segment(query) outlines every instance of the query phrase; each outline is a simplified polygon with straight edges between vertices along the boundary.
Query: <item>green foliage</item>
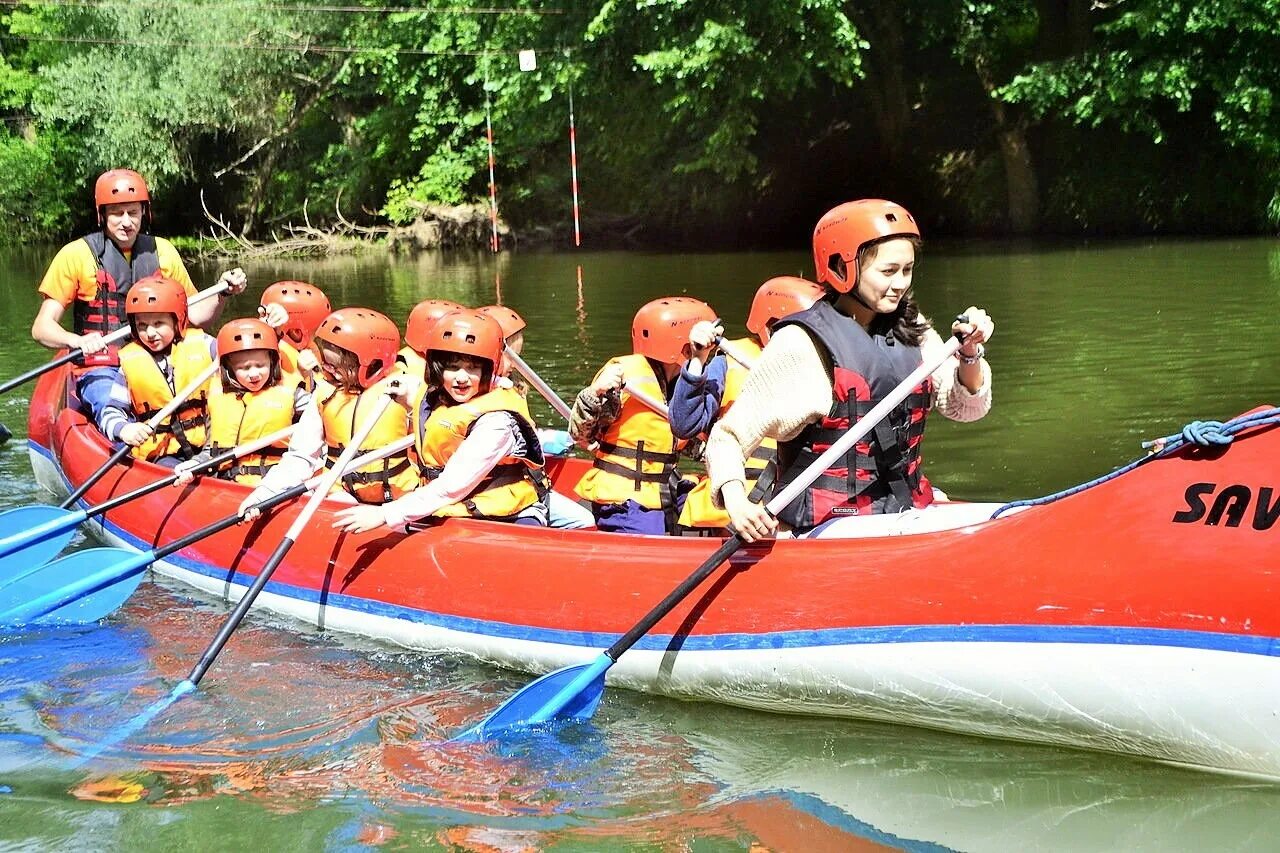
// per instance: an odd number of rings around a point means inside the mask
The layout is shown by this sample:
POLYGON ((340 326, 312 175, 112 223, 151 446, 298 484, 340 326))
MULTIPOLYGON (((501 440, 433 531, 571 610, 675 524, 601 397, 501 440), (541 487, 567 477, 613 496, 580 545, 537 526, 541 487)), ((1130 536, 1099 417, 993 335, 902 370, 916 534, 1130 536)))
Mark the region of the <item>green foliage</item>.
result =
POLYGON ((1163 0, 1142 0, 1123 4, 1115 19, 1097 28, 1096 49, 1064 61, 1037 65, 1014 77, 1001 92, 1006 99, 1029 106, 1039 116, 1060 117, 1087 128, 1111 125, 1146 136, 1159 145, 1197 125, 1193 115, 1200 109, 1210 115, 1216 137, 1243 156, 1254 158, 1276 189, 1268 207, 1271 220, 1280 222, 1280 170, 1274 165, 1280 157, 1280 114, 1275 105, 1276 86, 1280 84, 1280 3, 1275 0, 1216 0, 1212 2, 1167 2, 1163 0))
POLYGON ((69 187, 63 180, 63 173, 58 167, 56 152, 57 141, 45 138, 30 141, 22 137, 2 134, 0 138, 0 217, 5 223, 8 239, 21 241, 35 239, 56 231, 68 221, 71 215, 68 192, 79 187, 69 187))
POLYGON ((452 0, 414 0, 412 11, 340 10, 305 0, 179 0, 160 4, 30 5, 0 15, 0 118, 0 204, 30 234, 66 231, 86 206, 80 196, 97 171, 120 164, 138 168, 153 182, 165 231, 196 231, 203 224, 198 193, 214 212, 259 236, 304 216, 319 225, 338 215, 405 223, 425 204, 482 201, 489 187, 485 116, 492 118, 500 210, 513 225, 569 222, 568 95, 575 96, 584 222, 588 229, 612 221, 690 240, 702 233, 768 236, 779 224, 802 233, 824 203, 859 194, 888 194, 965 231, 992 231, 1010 220, 1009 186, 1040 187, 1046 228, 1074 229, 1258 228, 1267 215, 1280 222, 1280 145, 1274 90, 1280 75, 1280 0, 1135 0, 1092 6, 1085 0, 909 0, 890 6, 829 0, 599 0, 587 3, 529 0, 502 14, 473 14, 452 0), (1185 181, 1194 191, 1169 187, 1166 170, 1197 155, 1207 151, 1214 168, 1185 181), (1027 139, 1019 185, 1009 178, 1009 135, 1027 139), (1231 183, 1230 212, 1206 196, 1200 178, 1231 183), (520 72, 515 52, 537 49, 537 70, 520 72), (1060 30, 1064 10, 1084 24, 1069 41, 1060 30), (1072 146, 1109 150, 1105 163, 1076 155, 1072 146))

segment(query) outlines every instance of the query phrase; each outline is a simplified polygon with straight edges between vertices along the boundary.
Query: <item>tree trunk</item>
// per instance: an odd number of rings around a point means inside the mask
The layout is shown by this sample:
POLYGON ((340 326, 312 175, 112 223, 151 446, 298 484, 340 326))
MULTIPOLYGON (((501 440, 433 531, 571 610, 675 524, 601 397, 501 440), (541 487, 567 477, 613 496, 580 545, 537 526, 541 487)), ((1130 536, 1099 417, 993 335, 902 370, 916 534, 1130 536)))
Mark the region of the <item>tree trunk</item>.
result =
POLYGON ((905 70, 903 33, 900 8, 877 4, 849 3, 846 12, 873 47, 863 55, 867 95, 871 110, 872 121, 880 148, 881 159, 891 164, 905 156, 908 132, 912 117, 911 102, 905 70))
POLYGON ((1038 224, 1039 204, 1038 182, 1024 128, 1018 124, 998 130, 997 134, 1005 171, 1007 199, 1007 211, 1010 230, 1016 234, 1028 234, 1033 232, 1038 224))
POLYGON ((975 55, 973 64, 985 93, 995 124, 997 141, 1001 152, 1006 182, 1006 210, 1009 230, 1016 235, 1033 233, 1038 223, 1039 207, 1039 189, 1029 146, 1027 142, 1025 125, 1019 120, 1011 120, 1006 104, 996 94, 997 85, 985 57, 975 55))

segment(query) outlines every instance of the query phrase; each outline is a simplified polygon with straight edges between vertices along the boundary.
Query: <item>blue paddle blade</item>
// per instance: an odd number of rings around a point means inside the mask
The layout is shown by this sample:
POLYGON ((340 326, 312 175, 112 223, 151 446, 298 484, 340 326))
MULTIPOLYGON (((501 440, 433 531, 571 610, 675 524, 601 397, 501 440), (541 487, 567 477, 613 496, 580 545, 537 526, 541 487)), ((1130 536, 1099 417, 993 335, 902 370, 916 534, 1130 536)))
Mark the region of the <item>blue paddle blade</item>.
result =
POLYGON ((44 505, 32 505, 0 512, 0 587, 20 578, 33 569, 56 557, 71 540, 77 527, 86 517, 85 513, 44 505))
POLYGON ((26 577, 0 589, 0 627, 15 627, 27 624, 80 624, 98 621, 118 609, 140 584, 145 565, 134 552, 116 548, 96 548, 76 552, 48 564, 26 577))
POLYGON ((590 719, 598 706, 604 690, 605 670, 614 662, 604 654, 591 664, 566 667, 544 675, 524 687, 481 722, 453 738, 449 742, 472 742, 501 737, 506 732, 527 728, 553 719, 558 721, 590 719), (564 690, 572 690, 569 696, 561 696, 564 690))

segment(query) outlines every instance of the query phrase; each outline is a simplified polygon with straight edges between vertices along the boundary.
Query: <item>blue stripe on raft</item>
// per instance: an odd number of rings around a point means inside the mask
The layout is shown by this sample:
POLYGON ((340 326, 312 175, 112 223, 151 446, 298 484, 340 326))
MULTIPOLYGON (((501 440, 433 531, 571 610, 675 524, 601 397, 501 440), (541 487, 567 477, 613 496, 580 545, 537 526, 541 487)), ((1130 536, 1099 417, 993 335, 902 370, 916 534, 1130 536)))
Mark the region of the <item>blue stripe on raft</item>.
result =
MULTIPOLYGON (((675 641, 678 648, 688 651, 719 651, 804 648, 833 646, 941 642, 968 642, 1036 644, 1053 643, 1174 647, 1280 657, 1280 639, 1264 636, 1124 626, 1079 626, 964 624, 856 627, 743 634, 690 635, 675 641)), ((585 647, 595 649, 607 647, 618 638, 617 634, 550 629, 441 614, 273 581, 267 584, 266 591, 285 597, 322 606, 493 638, 585 647)), ((226 569, 191 560, 178 554, 167 556, 165 563, 220 581, 249 586, 254 575, 238 573, 230 578, 226 569)), ((665 652, 673 645, 672 636, 651 634, 642 638, 634 648, 665 652)), ((109 522, 105 526, 114 535, 140 551, 151 550, 152 545, 109 522)), ((47 449, 31 444, 36 449, 56 463, 47 449)))

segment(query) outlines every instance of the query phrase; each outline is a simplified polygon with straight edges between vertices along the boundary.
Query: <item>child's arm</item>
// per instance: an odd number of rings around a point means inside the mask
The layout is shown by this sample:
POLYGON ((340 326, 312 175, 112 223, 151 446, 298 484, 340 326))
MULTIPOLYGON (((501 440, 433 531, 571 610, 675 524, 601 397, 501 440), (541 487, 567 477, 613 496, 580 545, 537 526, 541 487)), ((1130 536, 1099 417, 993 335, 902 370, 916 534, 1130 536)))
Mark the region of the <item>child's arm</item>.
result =
POLYGON ((137 423, 132 412, 132 399, 123 372, 117 371, 112 383, 107 402, 98 413, 97 424, 99 429, 111 442, 123 442, 132 446, 140 444, 151 434, 145 424, 137 423))
POLYGON ((470 433, 434 480, 392 502, 378 506, 354 507, 340 512, 333 526, 351 532, 363 532, 383 526, 401 528, 407 523, 430 515, 444 507, 462 500, 472 493, 503 458, 520 453, 522 440, 513 415, 507 412, 488 412, 476 420, 470 433))
POLYGON ((718 353, 698 376, 683 367, 675 382, 669 406, 669 415, 672 432, 677 438, 692 438, 709 432, 720 410, 727 371, 726 357, 718 353))
POLYGON ((577 395, 570 412, 569 434, 579 443, 586 445, 597 440, 619 416, 621 411, 621 390, 625 379, 622 365, 612 360, 600 370, 591 384, 577 395))

